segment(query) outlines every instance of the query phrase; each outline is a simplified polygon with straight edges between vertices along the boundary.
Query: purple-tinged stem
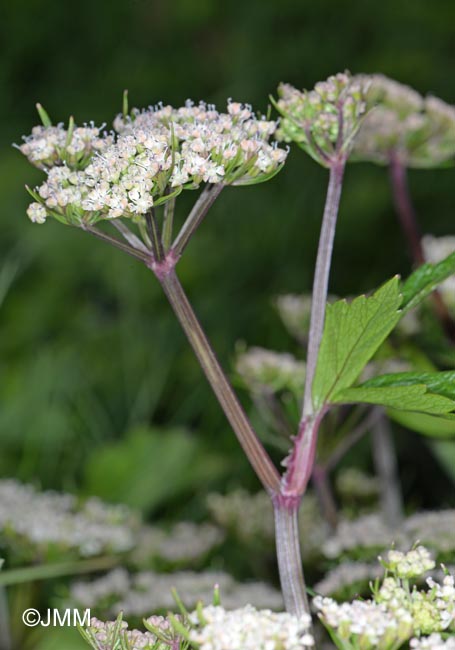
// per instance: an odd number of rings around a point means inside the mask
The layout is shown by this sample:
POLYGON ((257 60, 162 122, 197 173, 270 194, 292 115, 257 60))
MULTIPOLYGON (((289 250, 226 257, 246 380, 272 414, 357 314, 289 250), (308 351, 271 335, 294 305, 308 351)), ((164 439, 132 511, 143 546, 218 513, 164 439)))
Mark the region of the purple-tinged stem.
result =
POLYGON ((298 433, 294 441, 294 445, 289 456, 286 460, 287 469, 282 482, 282 493, 288 496, 302 496, 305 491, 313 469, 319 425, 324 414, 324 409, 314 414, 312 398, 312 387, 324 325, 329 277, 335 232, 345 166, 346 162, 345 157, 341 157, 331 162, 328 188, 319 242, 313 287, 305 385, 303 410, 298 433))
POLYGON ((97 227, 86 225, 80 226, 84 231, 88 232, 103 241, 115 247, 133 257, 145 263, 148 263, 150 255, 143 252, 143 251, 126 244, 96 228, 97 227))
POLYGON ((396 210, 402 228, 409 246, 414 263, 418 266, 424 263, 425 261, 421 240, 421 234, 419 229, 416 215, 410 197, 407 179, 407 173, 406 168, 396 155, 390 157, 390 175, 393 193, 393 197, 396 210))
POLYGON ((308 344, 307 365, 302 420, 313 413, 312 396, 312 387, 324 325, 329 278, 336 225, 346 160, 340 159, 333 162, 330 168, 330 175, 317 256, 312 295, 312 306, 308 344))
POLYGON ((305 493, 307 486, 312 474, 316 455, 316 445, 319 426, 325 414, 325 410, 321 410, 318 414, 305 417, 300 423, 298 433, 294 440, 294 444, 289 456, 282 462, 287 468, 281 482, 281 495, 286 498, 299 498, 305 493))
POLYGON ((150 253, 149 249, 145 245, 140 238, 135 235, 123 222, 121 219, 113 219, 111 223, 120 233, 123 237, 130 245, 133 249, 139 250, 146 254, 150 253))
POLYGON ((298 514, 300 502, 300 498, 288 499, 279 496, 273 499, 275 524, 277 558, 281 585, 286 610, 297 617, 305 613, 311 614, 306 593, 306 589, 302 566, 299 536, 298 514))
POLYGON ((213 390, 242 447, 261 482, 270 495, 278 494, 280 487, 280 476, 253 429, 240 403, 222 369, 216 356, 194 312, 170 262, 160 273, 160 265, 156 264, 152 267, 180 323, 213 390))
MULTIPOLYGON (((390 155, 390 177, 392 188, 395 207, 403 232, 408 243, 414 264, 419 266, 425 263, 425 258, 421 240, 421 235, 416 214, 412 203, 407 180, 407 169, 397 155, 390 155)), ((436 290, 431 295, 432 300, 435 312, 447 336, 451 341, 455 341, 455 323, 440 293, 436 290)))

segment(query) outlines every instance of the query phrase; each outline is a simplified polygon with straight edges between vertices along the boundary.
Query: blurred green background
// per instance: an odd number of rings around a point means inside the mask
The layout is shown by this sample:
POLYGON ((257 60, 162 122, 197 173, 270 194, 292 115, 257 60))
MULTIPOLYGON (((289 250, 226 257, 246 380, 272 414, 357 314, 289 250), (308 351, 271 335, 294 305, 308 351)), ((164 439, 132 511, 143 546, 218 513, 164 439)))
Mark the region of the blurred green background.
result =
MULTIPOLYGON (((77 122, 110 123, 120 109, 122 91, 128 87, 131 105, 142 107, 160 101, 179 104, 189 97, 223 105, 228 96, 264 111, 280 80, 305 88, 337 71, 380 72, 454 103, 454 0, 394 0, 351 2, 297 0, 225 2, 213 0, 80 0, 74 4, 57 0, 3 0, 0 11, 1 55, 0 184, 0 476, 13 476, 38 485, 125 500, 156 516, 197 512, 199 497, 209 488, 226 489, 238 483, 255 490, 257 484, 152 275, 145 268, 88 236, 51 222, 45 227, 30 224, 24 212, 29 201, 23 185, 39 183, 42 176, 12 146, 37 123, 34 102, 41 101, 56 122, 74 115, 77 122), (170 476, 179 476, 179 486, 170 490, 170 476)), ((180 275, 225 367, 230 369, 237 340, 284 350, 292 344, 270 302, 277 293, 310 291, 327 174, 302 153, 294 149, 283 172, 270 183, 250 188, 234 188, 224 191, 180 265, 180 275)), ((386 170, 370 165, 352 165, 347 172, 335 249, 331 291, 343 295, 369 290, 395 272, 407 273, 412 268, 393 210, 386 170)), ((438 234, 453 232, 453 170, 411 172, 410 183, 423 231, 438 234)), ((416 505, 430 505, 428 493, 414 489, 437 462, 429 459, 423 441, 402 432, 398 446, 404 469, 403 480, 416 505)), ((177 204, 182 217, 195 196, 188 192, 177 204)), ((439 494, 450 503, 449 484, 443 477, 439 494)))

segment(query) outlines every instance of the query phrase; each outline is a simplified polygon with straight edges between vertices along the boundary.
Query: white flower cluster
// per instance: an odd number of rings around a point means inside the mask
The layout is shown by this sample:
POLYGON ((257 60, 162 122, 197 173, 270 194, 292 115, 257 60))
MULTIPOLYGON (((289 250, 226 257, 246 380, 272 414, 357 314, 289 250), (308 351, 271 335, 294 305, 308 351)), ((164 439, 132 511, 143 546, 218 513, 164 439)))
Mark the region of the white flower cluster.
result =
MULTIPOLYGON (((231 611, 227 611, 221 607, 210 606, 203 609, 201 614, 205 622, 204 626, 190 631, 190 640, 198 644, 201 650, 301 650, 314 647, 314 639, 309 631, 311 619, 305 614, 298 618, 287 613, 274 613, 269 610, 258 611, 253 607, 249 606, 231 611)), ((199 625, 199 615, 195 613, 191 615, 192 624, 199 625)))
POLYGON ((455 650, 455 636, 452 636, 444 640, 439 633, 434 633, 427 637, 416 638, 410 639, 410 646, 411 650, 455 650))
POLYGON ((405 520, 398 530, 390 528, 385 522, 380 514, 373 513, 361 516, 354 520, 341 520, 334 535, 326 539, 322 546, 322 553, 330 559, 344 555, 354 555, 358 557, 359 553, 369 554, 394 545, 400 549, 410 547, 416 538, 426 546, 439 553, 446 554, 455 551, 455 537, 453 533, 455 529, 455 509, 449 509, 445 510, 424 512, 413 514, 405 520))
POLYGON ((133 133, 138 129, 143 130, 147 133, 163 128, 172 130, 172 135, 179 143, 178 158, 173 175, 173 185, 184 185, 191 182, 199 185, 200 179, 213 183, 220 182, 227 184, 242 184, 262 180, 263 175, 273 174, 285 161, 287 152, 269 143, 269 138, 274 134, 277 125, 275 121, 269 121, 264 116, 257 118, 254 114, 251 106, 229 100, 226 113, 219 113, 213 105, 202 102, 197 105, 190 101, 180 108, 160 105, 142 112, 134 111, 131 119, 118 115, 113 126, 122 134, 133 133))
POLYGON ((433 578, 427 578, 427 584, 431 588, 427 591, 419 590, 415 587, 411 590, 406 582, 393 577, 386 577, 375 595, 376 602, 384 604, 390 612, 395 612, 404 608, 412 615, 414 633, 425 634, 443 631, 453 626, 455 615, 455 591, 453 587, 453 576, 448 575, 443 578, 442 584, 437 583, 433 578))
POLYGON ((135 534, 134 529, 137 523, 133 521, 132 513, 125 507, 105 504, 94 497, 80 504, 73 495, 51 492, 37 492, 31 485, 24 485, 14 480, 1 480, 0 485, 0 543, 15 551, 26 543, 42 555, 48 548, 62 551, 75 550, 83 557, 95 556, 105 552, 127 552, 135 545, 135 534))
MULTIPOLYGON (((434 264, 439 262, 455 252, 455 236, 435 237, 431 235, 425 235, 422 239, 422 244, 425 258, 427 262, 434 264)), ((455 310, 455 275, 452 275, 439 285, 438 289, 443 297, 447 305, 455 310)))
POLYGON ((189 102, 184 107, 175 109, 169 106, 134 113, 132 118, 116 117, 115 126, 120 133, 116 136, 109 135, 99 136, 99 129, 85 129, 92 134, 84 139, 81 129, 74 129, 71 139, 64 127, 36 127, 31 135, 19 149, 48 173, 48 179, 34 194, 36 201, 28 210, 29 217, 36 223, 43 223, 47 214, 72 224, 93 223, 99 220, 126 217, 140 219, 157 201, 176 194, 185 187, 196 188, 202 183, 218 183, 238 185, 261 182, 273 176, 283 165, 288 152, 269 142, 277 123, 253 116, 251 108, 235 102, 228 102, 228 113, 220 113, 212 106, 202 103, 196 106, 189 102))
POLYGON ((452 554, 455 550, 455 509, 440 510, 423 512, 413 514, 404 521, 403 530, 407 537, 409 543, 413 540, 417 539, 424 545, 442 554, 452 554))
POLYGON ((198 573, 190 571, 182 571, 166 574, 162 574, 146 571, 131 575, 125 569, 115 569, 101 578, 87 582, 75 582, 70 589, 70 600, 79 607, 107 609, 106 613, 116 615, 123 611, 125 615, 142 617, 152 612, 172 609, 175 605, 171 590, 175 588, 186 607, 193 608, 199 601, 212 602, 214 585, 219 585, 223 604, 227 607, 234 607, 253 603, 259 607, 267 607, 280 610, 283 604, 281 594, 269 585, 259 582, 240 584, 226 573, 209 571, 198 573))
POLYGON ((103 126, 97 128, 93 123, 82 127, 71 127, 67 130, 62 123, 55 126, 37 126, 32 129, 31 135, 24 137, 24 143, 17 148, 26 156, 33 165, 45 170, 63 161, 73 167, 81 168, 85 166, 95 152, 101 152, 113 142, 113 136, 102 132, 103 126))
POLYGON ((400 647, 411 636, 413 631, 411 615, 404 607, 393 612, 389 611, 385 605, 371 600, 356 600, 351 603, 338 604, 334 599, 317 596, 313 601, 314 606, 318 610, 320 618, 324 624, 335 632, 336 636, 340 641, 340 647, 354 650, 360 648, 364 650, 389 650, 400 647))
POLYGON ((252 347, 238 355, 235 366, 237 371, 247 386, 253 393, 265 390, 276 392, 286 390, 292 392, 298 399, 302 395, 304 386, 306 367, 305 363, 296 359, 292 354, 276 352, 259 347, 252 347))
POLYGON ((369 82, 364 79, 352 77, 348 72, 329 77, 326 81, 317 83, 313 91, 300 91, 288 84, 280 84, 278 91, 279 97, 277 108, 283 116, 277 136, 287 142, 295 141, 321 164, 328 166, 341 149, 345 154, 349 153, 354 136, 359 128, 361 119, 366 111, 365 93, 369 82))
POLYGON ((370 83, 367 99, 368 108, 372 108, 366 117, 355 140, 354 154, 356 158, 386 164, 390 162, 391 156, 398 157, 403 164, 412 167, 433 167, 455 157, 455 107, 431 96, 424 98, 411 88, 382 75, 360 76, 370 83))
POLYGON ((385 568, 399 578, 408 579, 418 577, 423 575, 428 571, 434 568, 436 564, 428 549, 421 545, 405 553, 393 549, 388 552, 386 557, 382 562, 385 568))
POLYGON ((431 577, 427 579, 427 583, 431 591, 431 595, 435 600, 436 606, 443 625, 443 629, 450 628, 455 631, 455 580, 454 575, 446 574, 442 580, 442 584, 438 583, 431 577))
POLYGON ((354 553, 358 554, 359 550, 368 550, 370 553, 385 548, 390 547, 394 542, 401 547, 407 545, 407 538, 399 531, 394 531, 389 528, 383 520, 380 514, 372 514, 364 515, 354 520, 344 520, 340 521, 335 534, 324 542, 322 550, 324 555, 329 558, 334 558, 344 554, 354 553))

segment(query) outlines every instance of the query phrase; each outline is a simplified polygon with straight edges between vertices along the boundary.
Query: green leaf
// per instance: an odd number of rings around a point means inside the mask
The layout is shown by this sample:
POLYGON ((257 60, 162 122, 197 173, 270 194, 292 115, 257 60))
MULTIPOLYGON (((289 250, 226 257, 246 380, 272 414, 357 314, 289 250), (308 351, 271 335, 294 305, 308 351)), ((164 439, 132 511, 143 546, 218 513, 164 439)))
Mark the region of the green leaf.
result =
POLYGON ((401 316, 399 308, 402 301, 399 279, 397 275, 381 287, 371 297, 361 296, 349 303, 343 300, 327 306, 326 318, 313 385, 313 407, 318 410, 335 394, 351 386, 397 323, 401 316))
POLYGON ((450 478, 455 482, 455 446, 452 441, 446 440, 437 440, 431 441, 430 445, 433 452, 443 467, 450 478))
POLYGON ((455 252, 454 252, 439 263, 435 264, 426 263, 421 266, 403 283, 402 290, 403 299, 401 307, 404 314, 418 304, 442 282, 455 273, 455 252))
POLYGON ((381 375, 371 379, 363 383, 362 387, 371 387, 376 388, 389 387, 412 386, 418 384, 426 386, 429 392, 446 397, 455 401, 455 371, 443 371, 441 372, 407 372, 381 375))
POLYGON ((450 413, 455 410, 455 401, 446 397, 432 393, 425 384, 376 387, 365 387, 365 385, 356 387, 348 388, 338 392, 332 399, 332 403, 369 403, 402 410, 437 415, 444 415, 450 413))
POLYGON ((439 415, 430 415, 422 413, 392 409, 388 409, 387 413, 389 417, 399 424, 412 431, 428 436, 436 438, 450 438, 455 436, 455 415, 449 414, 443 416, 439 415))

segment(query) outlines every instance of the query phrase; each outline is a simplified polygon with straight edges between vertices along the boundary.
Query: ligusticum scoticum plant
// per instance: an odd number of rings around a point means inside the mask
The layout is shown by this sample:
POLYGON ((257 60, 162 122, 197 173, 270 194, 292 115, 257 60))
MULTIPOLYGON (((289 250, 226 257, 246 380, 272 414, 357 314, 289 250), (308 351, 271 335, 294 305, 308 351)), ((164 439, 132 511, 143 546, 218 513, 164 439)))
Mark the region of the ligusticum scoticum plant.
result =
POLYGON ((71 118, 68 127, 52 124, 45 110, 38 106, 43 125, 35 128, 19 148, 46 175, 42 185, 30 191, 34 201, 27 211, 31 221, 43 224, 48 217, 80 229, 120 249, 145 264, 158 279, 246 455, 274 505, 278 565, 286 610, 300 621, 310 613, 301 563, 297 514, 313 469, 319 426, 327 413, 343 404, 375 404, 405 411, 424 413, 447 419, 455 417, 454 372, 388 374, 357 384, 362 371, 401 318, 455 271, 455 253, 437 264, 421 267, 404 282, 395 276, 370 295, 326 305, 332 249, 345 167, 353 150, 358 133, 368 116, 367 96, 372 80, 343 73, 317 84, 313 91, 300 91, 282 84, 274 103, 282 117, 278 121, 255 115, 249 106, 229 100, 225 114, 217 111, 213 105, 187 103, 178 109, 160 104, 144 111, 129 111, 125 94, 123 111, 114 121, 115 132, 107 133, 93 125, 77 127, 71 118), (314 278, 301 418, 281 475, 259 439, 223 371, 179 281, 175 268, 184 250, 225 186, 243 186, 270 180, 284 165, 290 143, 296 143, 330 172, 314 278), (177 229, 176 198, 184 189, 202 190, 186 220, 177 229), (271 138, 285 142, 285 148, 271 138))

